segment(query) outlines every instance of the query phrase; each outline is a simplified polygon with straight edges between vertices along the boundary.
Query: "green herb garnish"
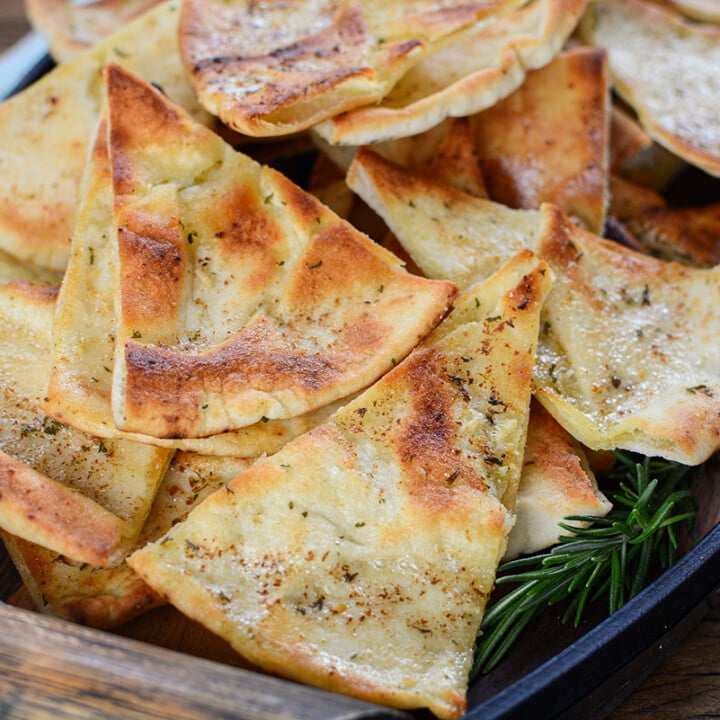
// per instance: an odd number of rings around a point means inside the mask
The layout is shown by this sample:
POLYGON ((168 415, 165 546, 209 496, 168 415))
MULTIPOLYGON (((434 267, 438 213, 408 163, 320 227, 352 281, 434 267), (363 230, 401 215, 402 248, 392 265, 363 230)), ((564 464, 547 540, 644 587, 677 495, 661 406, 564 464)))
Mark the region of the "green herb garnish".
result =
POLYGON ((698 469, 669 461, 635 457, 617 452, 618 463, 600 482, 617 482, 617 490, 612 494, 613 508, 606 517, 572 516, 565 519, 591 524, 584 529, 559 522, 560 527, 571 535, 561 535, 558 544, 548 552, 511 561, 498 567, 497 585, 520 583, 517 587, 489 607, 484 616, 471 675, 489 672, 500 662, 524 628, 544 609, 562 601, 569 601, 562 623, 572 621, 577 628, 587 604, 606 597, 608 614, 613 613, 641 591, 653 578, 655 569, 668 567, 676 561, 678 553, 677 529, 682 524, 691 529, 697 510, 697 503, 692 488, 698 469))

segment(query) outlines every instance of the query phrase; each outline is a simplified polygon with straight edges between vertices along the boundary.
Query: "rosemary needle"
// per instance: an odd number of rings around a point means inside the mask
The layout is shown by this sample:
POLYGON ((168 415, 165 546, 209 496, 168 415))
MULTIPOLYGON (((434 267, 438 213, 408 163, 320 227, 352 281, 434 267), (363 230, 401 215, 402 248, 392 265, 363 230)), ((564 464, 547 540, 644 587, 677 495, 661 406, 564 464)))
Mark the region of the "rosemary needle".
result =
POLYGON ((676 561, 678 546, 676 529, 682 523, 691 528, 698 506, 691 487, 697 470, 674 462, 633 456, 616 452, 617 464, 600 482, 617 482, 617 489, 613 494, 613 508, 606 517, 570 516, 565 521, 580 521, 588 527, 575 528, 566 522, 558 524, 567 534, 560 535, 558 544, 548 552, 507 562, 498 568, 497 585, 514 583, 519 585, 488 608, 483 621, 470 678, 489 671, 500 662, 525 627, 544 609, 561 601, 570 601, 561 622, 572 621, 577 627, 588 604, 606 596, 608 614, 615 612, 645 587, 658 567, 665 569, 676 561))

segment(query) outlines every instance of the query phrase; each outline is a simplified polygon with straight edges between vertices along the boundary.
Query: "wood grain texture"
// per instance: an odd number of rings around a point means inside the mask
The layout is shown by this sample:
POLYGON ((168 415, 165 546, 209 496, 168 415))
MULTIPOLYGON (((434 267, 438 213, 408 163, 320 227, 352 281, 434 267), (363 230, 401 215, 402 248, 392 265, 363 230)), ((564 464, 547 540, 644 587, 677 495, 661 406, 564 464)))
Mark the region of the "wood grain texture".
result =
MULTIPOLYGON (((229 648, 209 637, 202 628, 179 622, 170 608, 147 616, 121 630, 126 637, 99 635, 86 629, 0 604, 0 718, 11 720, 83 720, 102 717, 108 720, 230 718, 248 717, 257 720, 277 720, 281 718, 357 718, 408 717, 380 710, 356 701, 296 686, 234 667, 243 664, 229 648), (167 651, 163 648, 190 650, 197 657, 221 661, 206 664, 213 679, 210 685, 195 672, 195 658, 167 651), (63 658, 62 672, 51 666, 50 658, 63 658), (93 654, 85 652, 89 641, 93 654), (322 709, 317 703, 317 697, 322 696, 322 709)), ((608 717, 612 720, 675 720, 720 718, 720 603, 716 605, 669 658, 660 664, 640 687, 608 717)), ((0 53, 29 30, 21 0, 0 0, 0 53)), ((0 586, 7 588, 11 571, 5 568, 6 556, 0 550, 0 586)))

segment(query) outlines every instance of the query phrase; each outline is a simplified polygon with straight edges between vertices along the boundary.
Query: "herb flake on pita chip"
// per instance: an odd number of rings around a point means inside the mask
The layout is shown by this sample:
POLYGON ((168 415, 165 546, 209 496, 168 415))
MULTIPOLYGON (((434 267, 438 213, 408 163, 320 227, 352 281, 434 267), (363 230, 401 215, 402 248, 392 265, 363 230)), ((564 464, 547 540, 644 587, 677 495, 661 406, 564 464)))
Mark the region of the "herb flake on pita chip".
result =
POLYGON ((453 277, 462 288, 483 278, 524 243, 548 262, 557 277, 543 309, 543 323, 535 372, 536 396, 570 434, 591 449, 623 449, 693 465, 703 462, 720 447, 720 369, 715 351, 719 320, 720 268, 695 269, 634 252, 577 227, 554 204, 544 204, 539 211, 514 210, 469 196, 395 166, 368 150, 360 150, 348 175, 349 185, 385 220, 416 263, 430 277, 453 277), (433 227, 433 232, 420 235, 417 229, 433 227))
POLYGON ((363 389, 403 358, 445 315, 457 290, 453 282, 429 280, 408 274, 395 256, 381 248, 277 172, 233 150, 210 130, 196 123, 152 87, 114 65, 108 68, 109 131, 119 263, 116 309, 116 347, 112 394, 115 425, 120 429, 160 437, 203 437, 262 421, 294 417, 322 407, 363 389))
POLYGON ((146 581, 181 610, 227 640, 250 661, 266 669, 319 687, 402 708, 428 707, 441 718, 458 718, 465 709, 465 694, 476 634, 512 522, 511 509, 519 480, 529 407, 532 369, 540 307, 551 282, 551 272, 526 250, 486 283, 473 287, 460 299, 453 313, 414 352, 327 423, 293 441, 272 457, 258 461, 221 491, 209 497, 163 539, 133 554, 127 561, 146 581))
POLYGON ((117 564, 137 539, 169 459, 169 452, 135 443, 105 440, 78 431, 45 414, 41 406, 49 371, 50 342, 57 289, 42 284, 17 281, 0 288, 0 339, 3 349, 0 365, 0 388, 3 416, 0 426, 0 525, 7 531, 43 545, 79 561, 102 565, 117 564))

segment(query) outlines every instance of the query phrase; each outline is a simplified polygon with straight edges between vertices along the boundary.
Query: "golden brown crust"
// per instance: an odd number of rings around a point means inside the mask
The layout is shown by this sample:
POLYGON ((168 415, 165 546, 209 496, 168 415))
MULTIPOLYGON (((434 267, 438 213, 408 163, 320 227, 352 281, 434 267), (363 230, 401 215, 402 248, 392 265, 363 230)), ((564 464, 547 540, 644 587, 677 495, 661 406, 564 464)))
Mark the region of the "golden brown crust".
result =
POLYGON ((365 387, 405 355, 444 316, 455 293, 455 285, 412 276, 400 268, 398 259, 372 242, 280 174, 233 151, 210 131, 193 123, 156 90, 112 65, 107 71, 111 156, 120 252, 120 310, 112 390, 115 425, 122 430, 160 437, 202 437, 243 427, 262 420, 293 417, 317 409, 365 387))
POLYGON ((580 47, 561 53, 544 68, 528 73, 523 85, 510 96, 472 118, 475 140, 490 198, 514 208, 538 208, 542 202, 553 202, 588 229, 600 234, 603 227, 607 190, 608 160, 609 88, 606 55, 601 49, 580 47))
POLYGON ((383 3, 359 4, 326 1, 285 3, 267 2, 259 4, 237 0, 229 3, 189 1, 184 3, 180 34, 180 46, 183 59, 202 104, 232 128, 251 135, 273 135, 301 130, 335 114, 380 100, 398 78, 425 53, 433 41, 469 24, 495 8, 489 3, 451 2, 439 9, 430 3, 415 2, 403 8, 404 14, 383 3), (263 13, 263 23, 257 23, 257 12, 263 13))
POLYGON ((458 718, 465 709, 465 691, 476 633, 511 522, 505 502, 512 506, 520 473, 531 387, 531 374, 540 309, 552 279, 548 268, 527 250, 511 260, 494 278, 463 295, 448 318, 403 361, 325 424, 300 437, 269 458, 260 460, 207 500, 161 540, 134 553, 128 562, 158 591, 179 608, 228 640, 240 653, 263 668, 313 685, 401 708, 428 707, 441 718, 458 718))

